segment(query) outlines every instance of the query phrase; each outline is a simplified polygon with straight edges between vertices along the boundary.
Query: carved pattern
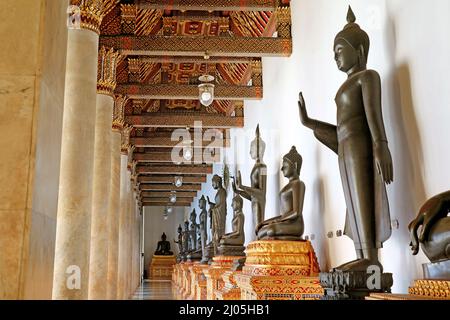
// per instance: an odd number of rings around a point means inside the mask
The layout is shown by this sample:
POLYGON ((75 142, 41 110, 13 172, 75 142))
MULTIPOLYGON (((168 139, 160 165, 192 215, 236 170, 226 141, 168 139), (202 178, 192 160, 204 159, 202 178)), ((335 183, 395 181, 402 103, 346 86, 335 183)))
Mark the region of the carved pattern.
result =
MULTIPOLYGON (((118 84, 114 93, 126 95, 133 99, 190 99, 194 100, 198 99, 198 86, 192 85, 169 85, 171 84, 149 85, 118 84)), ((218 100, 257 99, 262 99, 262 88, 255 86, 225 85, 220 86, 216 86, 215 91, 215 99, 218 100)))
POLYGON ((102 47, 99 52, 98 61, 98 69, 97 93, 107 95, 113 96, 114 97, 113 93, 116 86, 116 75, 117 63, 119 59, 119 53, 112 48, 108 50, 104 47, 102 47))
POLYGON ((70 3, 72 5, 78 7, 80 15, 80 27, 94 32, 100 35, 100 27, 105 11, 104 0, 71 0, 70 3))
POLYGON ((262 87, 263 85, 262 66, 261 60, 254 60, 251 62, 252 72, 252 85, 255 86, 262 87))
MULTIPOLYGON (((244 116, 238 116, 230 117, 219 115, 198 113, 190 115, 157 114, 137 116, 126 116, 126 123, 134 126, 149 127, 184 127, 187 125, 193 126, 195 121, 201 121, 204 128, 229 128, 238 127, 242 128, 244 125, 244 116)), ((235 113, 242 113, 243 109, 238 109, 235 113)))
POLYGON ((147 55, 154 51, 165 54, 181 53, 202 55, 207 52, 215 56, 227 56, 241 54, 252 56, 289 56, 292 52, 292 38, 246 37, 198 37, 176 36, 167 37, 159 36, 143 36, 139 37, 133 36, 104 36, 100 38, 100 44, 109 47, 113 47, 125 55, 147 55))
POLYGON ((112 126, 112 130, 117 132, 121 132, 123 128, 124 124, 124 108, 128 100, 129 99, 121 95, 120 95, 116 97, 114 107, 112 126))
POLYGON ((133 126, 125 125, 122 130, 122 135, 121 152, 122 154, 127 155, 128 153, 128 149, 130 145, 130 134, 133 128, 131 127, 133 126))
POLYGON ((219 1, 215 0, 173 0, 169 1, 153 0, 137 0, 136 2, 139 8, 155 8, 169 10, 205 10, 212 11, 210 10, 223 11, 235 11, 250 10, 248 11, 274 10, 277 0, 248 0, 244 1, 240 0, 223 0, 219 1))
POLYGON ((278 37, 283 38, 290 38, 292 37, 291 28, 291 10, 289 6, 287 7, 281 7, 277 8, 276 12, 277 18, 277 25, 278 37))
POLYGON ((133 34, 135 33, 136 25, 136 15, 137 13, 136 6, 132 4, 121 4, 121 18, 122 33, 125 34, 133 34))

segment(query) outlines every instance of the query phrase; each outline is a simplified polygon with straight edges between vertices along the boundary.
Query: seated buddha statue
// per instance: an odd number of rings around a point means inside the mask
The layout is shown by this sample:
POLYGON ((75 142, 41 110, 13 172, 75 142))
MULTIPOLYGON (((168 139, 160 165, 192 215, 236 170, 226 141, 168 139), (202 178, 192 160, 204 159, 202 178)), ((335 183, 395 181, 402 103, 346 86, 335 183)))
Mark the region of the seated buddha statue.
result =
POLYGON ((243 203, 242 197, 238 194, 236 194, 232 201, 232 206, 234 214, 232 222, 232 232, 226 234, 221 237, 220 242, 218 249, 218 254, 224 256, 245 256, 245 247, 243 246, 245 241, 244 226, 245 217, 242 211, 243 203))
POLYGON ((161 241, 158 242, 156 251, 155 251, 154 255, 173 255, 173 253, 174 252, 170 251, 170 242, 166 240, 166 236, 164 232, 161 237, 161 241))
POLYGON ((280 202, 281 214, 273 218, 266 220, 258 225, 256 229, 258 240, 302 240, 302 236, 304 231, 304 223, 302 214, 305 191, 305 184, 299 178, 302 162, 302 158, 294 146, 289 153, 284 156, 281 170, 285 177, 289 179, 289 183, 280 191, 280 202))
POLYGON ((450 213, 450 191, 447 191, 431 198, 421 208, 417 217, 409 224, 409 228, 411 239, 411 247, 414 255, 418 255, 419 246, 432 263, 437 263, 450 260, 450 216, 447 215, 450 213))

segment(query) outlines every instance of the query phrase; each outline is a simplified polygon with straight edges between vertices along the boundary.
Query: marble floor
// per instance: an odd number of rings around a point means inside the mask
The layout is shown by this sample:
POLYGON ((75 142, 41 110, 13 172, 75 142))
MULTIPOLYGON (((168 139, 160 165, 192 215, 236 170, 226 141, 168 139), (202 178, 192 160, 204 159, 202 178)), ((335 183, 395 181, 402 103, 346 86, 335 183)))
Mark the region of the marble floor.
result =
POLYGON ((174 300, 172 292, 172 284, 170 280, 147 280, 142 283, 140 287, 135 292, 131 299, 136 300, 174 300))

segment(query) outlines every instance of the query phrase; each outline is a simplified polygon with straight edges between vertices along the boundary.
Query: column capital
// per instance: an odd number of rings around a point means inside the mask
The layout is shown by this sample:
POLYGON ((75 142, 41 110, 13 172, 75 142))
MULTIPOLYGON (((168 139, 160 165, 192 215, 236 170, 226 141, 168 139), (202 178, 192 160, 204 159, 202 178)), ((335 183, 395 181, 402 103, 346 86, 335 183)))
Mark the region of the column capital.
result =
POLYGON ((125 106, 128 100, 128 97, 120 95, 115 97, 114 111, 113 113, 112 130, 115 132, 119 132, 120 134, 123 129, 124 125, 124 114, 125 106))
POLYGON ((89 30, 94 32, 100 35, 100 26, 104 16, 104 0, 70 0, 70 5, 68 13, 76 19, 79 19, 79 26, 83 29, 89 30))
POLYGON ((122 138, 121 153, 124 155, 128 155, 128 151, 130 144, 130 134, 133 128, 132 126, 126 125, 125 125, 122 130, 121 132, 122 134, 122 138))
POLYGON ((133 159, 133 155, 135 150, 135 146, 130 144, 129 143, 127 150, 128 158, 128 162, 127 167, 129 171, 133 174, 136 164, 134 160, 133 159))
POLYGON ((114 96, 114 90, 116 87, 116 72, 118 61, 120 56, 119 53, 112 48, 107 49, 103 46, 99 49, 98 61, 98 65, 97 88, 97 93, 107 95, 114 96))
POLYGON ((291 10, 290 6, 281 6, 276 9, 277 26, 278 36, 280 38, 292 38, 291 29, 291 10))

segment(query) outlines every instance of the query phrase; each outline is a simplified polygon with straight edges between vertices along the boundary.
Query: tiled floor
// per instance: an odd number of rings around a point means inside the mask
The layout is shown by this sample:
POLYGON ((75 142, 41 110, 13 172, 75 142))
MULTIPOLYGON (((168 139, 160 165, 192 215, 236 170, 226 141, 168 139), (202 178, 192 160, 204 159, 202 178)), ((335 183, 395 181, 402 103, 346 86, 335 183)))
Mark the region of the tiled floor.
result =
POLYGON ((132 298, 134 300, 174 300, 172 292, 172 284, 170 280, 166 281, 164 280, 147 280, 137 289, 132 298))

